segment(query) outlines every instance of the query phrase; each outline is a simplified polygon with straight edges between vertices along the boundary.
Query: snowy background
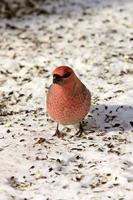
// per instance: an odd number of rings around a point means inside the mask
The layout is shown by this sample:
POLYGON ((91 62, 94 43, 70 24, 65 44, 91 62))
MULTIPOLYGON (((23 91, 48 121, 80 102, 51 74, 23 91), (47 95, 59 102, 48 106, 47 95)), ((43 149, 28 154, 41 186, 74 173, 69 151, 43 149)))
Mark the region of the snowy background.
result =
POLYGON ((22 1, 16 0, 0 1, 0 200, 94 200, 133 200, 133 0, 128 0, 52 0, 40 1, 26 0, 22 1), (91 112, 85 119, 85 133, 81 138, 75 137, 76 129, 73 127, 66 127, 61 130, 67 134, 63 139, 52 137, 55 131, 56 124, 51 119, 47 118, 45 105, 47 89, 52 81, 51 75, 53 68, 63 64, 72 66, 75 71, 82 81, 90 90, 92 94, 92 103, 91 112))

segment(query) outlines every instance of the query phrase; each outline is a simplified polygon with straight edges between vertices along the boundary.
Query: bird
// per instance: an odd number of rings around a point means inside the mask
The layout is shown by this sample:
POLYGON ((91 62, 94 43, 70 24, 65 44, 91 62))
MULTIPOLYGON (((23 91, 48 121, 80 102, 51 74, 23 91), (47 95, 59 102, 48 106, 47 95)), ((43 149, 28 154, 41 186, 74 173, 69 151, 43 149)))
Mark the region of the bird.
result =
POLYGON ((61 137, 62 135, 60 131, 59 130, 59 124, 66 125, 71 125, 80 123, 79 124, 79 129, 77 133, 77 135, 81 136, 84 130, 83 127, 82 121, 86 115, 87 115, 90 110, 91 102, 91 94, 89 90, 81 81, 77 76, 72 68, 73 67, 65 66, 58 66, 60 67, 56 67, 53 71, 53 82, 49 88, 48 90, 46 103, 48 116, 49 115, 57 124, 56 131, 54 135, 55 136, 61 137))

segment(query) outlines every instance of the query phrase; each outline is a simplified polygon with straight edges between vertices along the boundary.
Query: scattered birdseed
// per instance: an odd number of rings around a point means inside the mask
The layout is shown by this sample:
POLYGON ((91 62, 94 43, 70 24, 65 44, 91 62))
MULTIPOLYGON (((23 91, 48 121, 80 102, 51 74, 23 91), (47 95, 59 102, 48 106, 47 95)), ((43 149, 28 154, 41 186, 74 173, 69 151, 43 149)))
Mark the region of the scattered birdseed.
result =
POLYGON ((0 198, 6 200, 12 199, 29 200, 54 200, 82 199, 99 200, 113 199, 122 200, 132 200, 132 196, 133 139, 133 101, 132 95, 133 73, 132 65, 133 61, 132 44, 133 36, 132 28, 133 10, 133 1, 115 0, 106 1, 100 0, 89 1, 89 0, 48 1, 22 0, 2 0, 0 3, 0 115, 0 198), (64 138, 53 137, 55 131, 56 123, 47 116, 46 109, 46 95, 52 81, 51 75, 54 68, 60 65, 67 65, 71 66, 82 81, 90 90, 92 95, 92 102, 91 111, 85 119, 84 128, 85 132, 82 137, 78 137, 74 134, 78 131, 75 127, 60 127, 64 133, 64 138))

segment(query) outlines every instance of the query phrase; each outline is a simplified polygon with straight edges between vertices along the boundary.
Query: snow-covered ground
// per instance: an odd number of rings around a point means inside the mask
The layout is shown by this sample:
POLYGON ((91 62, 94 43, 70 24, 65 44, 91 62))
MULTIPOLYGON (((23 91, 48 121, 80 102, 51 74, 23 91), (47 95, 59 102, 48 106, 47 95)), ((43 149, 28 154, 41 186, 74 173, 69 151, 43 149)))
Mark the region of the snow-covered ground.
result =
MULTIPOLYGON (((0 200, 110 200, 133 200, 133 0, 124 1, 120 0, 67 0, 47 0, 45 1, 40 1, 34 6, 33 10, 24 4, 17 8, 15 16, 1 9, 0 30, 0 200), (62 131, 67 133, 63 139, 52 137, 55 131, 56 123, 47 118, 45 106, 47 88, 51 83, 52 79, 51 75, 53 68, 61 64, 69 65, 73 67, 77 74, 90 90, 92 94, 92 104, 91 113, 85 118, 85 134, 80 138, 75 136, 76 129, 73 127, 63 128, 62 131)), ((13 9, 17 4, 12 3, 13 9)))

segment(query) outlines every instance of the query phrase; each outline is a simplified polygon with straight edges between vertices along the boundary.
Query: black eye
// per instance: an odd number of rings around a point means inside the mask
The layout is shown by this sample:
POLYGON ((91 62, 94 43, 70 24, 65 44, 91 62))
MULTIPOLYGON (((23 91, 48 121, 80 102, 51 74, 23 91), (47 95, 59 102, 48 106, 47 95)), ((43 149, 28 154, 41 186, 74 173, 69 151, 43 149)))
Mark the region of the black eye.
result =
POLYGON ((60 79, 62 77, 60 75, 56 74, 54 74, 53 77, 55 79, 60 79))
POLYGON ((68 77, 72 74, 69 72, 67 72, 61 77, 66 78, 68 77))

